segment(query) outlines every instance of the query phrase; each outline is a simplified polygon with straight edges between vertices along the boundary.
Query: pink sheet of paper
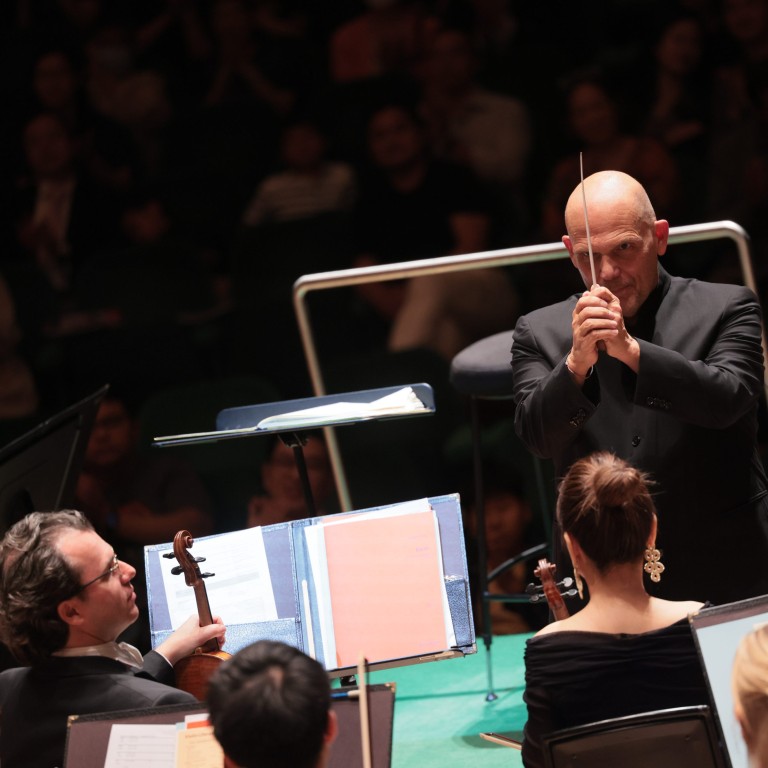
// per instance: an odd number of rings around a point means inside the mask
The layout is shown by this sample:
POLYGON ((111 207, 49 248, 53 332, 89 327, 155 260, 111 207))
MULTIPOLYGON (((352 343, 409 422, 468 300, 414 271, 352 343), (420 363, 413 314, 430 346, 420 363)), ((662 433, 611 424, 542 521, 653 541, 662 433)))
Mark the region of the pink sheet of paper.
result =
POLYGON ((362 652, 370 662, 391 660, 446 650, 446 632, 443 599, 444 588, 437 527, 434 512, 429 510, 386 517, 353 516, 343 523, 323 524, 338 667, 355 666, 362 652))

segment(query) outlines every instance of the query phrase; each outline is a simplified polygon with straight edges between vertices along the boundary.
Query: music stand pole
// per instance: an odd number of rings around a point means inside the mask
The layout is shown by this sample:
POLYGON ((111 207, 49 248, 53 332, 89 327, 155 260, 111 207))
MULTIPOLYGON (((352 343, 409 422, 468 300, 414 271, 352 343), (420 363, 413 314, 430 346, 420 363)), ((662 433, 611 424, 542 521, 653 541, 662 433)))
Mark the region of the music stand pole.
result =
POLYGON ((482 467, 482 453, 480 421, 476 399, 470 398, 472 436, 474 449, 473 464, 476 495, 475 504, 476 511, 478 572, 481 599, 483 634, 483 638, 486 650, 486 662, 488 685, 488 691, 486 695, 486 701, 490 702, 498 698, 494 690, 491 656, 492 632, 490 609, 490 602, 488 596, 487 546, 485 522, 485 500, 482 467))
POLYGON ((288 433, 280 433, 280 438, 285 445, 292 449, 295 461, 300 479, 309 518, 317 516, 313 495, 309 480, 303 448, 307 440, 306 435, 295 432, 288 433))

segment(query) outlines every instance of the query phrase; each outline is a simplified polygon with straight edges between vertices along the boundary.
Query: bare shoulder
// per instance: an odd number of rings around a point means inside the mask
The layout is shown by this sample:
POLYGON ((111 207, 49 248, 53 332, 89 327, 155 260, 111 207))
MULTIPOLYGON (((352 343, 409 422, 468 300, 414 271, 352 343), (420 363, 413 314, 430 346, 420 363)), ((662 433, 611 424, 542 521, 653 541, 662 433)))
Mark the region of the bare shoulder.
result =
POLYGON ((574 621, 575 617, 571 615, 570 617, 547 624, 543 628, 536 632, 535 637, 557 633, 562 631, 575 630, 581 628, 574 625, 580 623, 574 621))
POLYGON ((697 613, 705 605, 697 601, 678 601, 658 600, 656 605, 657 609, 657 615, 659 619, 659 624, 664 625, 672 624, 686 618, 691 615, 697 613))

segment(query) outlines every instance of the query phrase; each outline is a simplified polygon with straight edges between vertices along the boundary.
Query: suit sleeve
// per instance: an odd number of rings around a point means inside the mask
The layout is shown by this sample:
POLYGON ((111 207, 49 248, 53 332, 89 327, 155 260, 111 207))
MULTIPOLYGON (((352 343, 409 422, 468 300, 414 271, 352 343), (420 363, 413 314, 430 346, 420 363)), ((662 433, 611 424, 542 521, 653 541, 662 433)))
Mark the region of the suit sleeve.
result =
POLYGON ((551 360, 542 352, 527 319, 524 315, 517 321, 512 350, 513 382, 513 396, 515 403, 515 426, 517 434, 528 448, 539 457, 548 458, 561 455, 565 449, 579 434, 583 426, 596 409, 599 398, 599 390, 594 375, 587 380, 583 389, 575 384, 565 365, 565 354, 557 360, 551 360))
POLYGON ((760 395, 763 382, 762 322, 759 305, 751 291, 740 289, 722 311, 720 322, 716 326, 716 334, 701 360, 689 360, 678 352, 640 340, 640 363, 636 384, 634 402, 638 405, 663 411, 685 423, 710 429, 724 429, 732 425, 753 408, 760 395))
POLYGON ((173 686, 174 682, 173 666, 159 653, 153 650, 144 656, 144 664, 139 674, 144 677, 150 678, 158 682, 173 686))

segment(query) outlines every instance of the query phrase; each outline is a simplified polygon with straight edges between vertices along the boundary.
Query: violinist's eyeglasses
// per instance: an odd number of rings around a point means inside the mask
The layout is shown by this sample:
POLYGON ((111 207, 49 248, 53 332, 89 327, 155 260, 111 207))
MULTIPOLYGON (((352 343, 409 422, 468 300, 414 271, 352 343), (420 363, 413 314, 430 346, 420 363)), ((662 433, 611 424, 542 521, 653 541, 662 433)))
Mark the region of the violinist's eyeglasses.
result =
POLYGON ((79 586, 78 593, 81 592, 91 585, 98 581, 109 577, 116 572, 119 573, 120 563, 117 555, 115 553, 113 556, 112 562, 108 569, 99 575, 84 584, 79 586))

